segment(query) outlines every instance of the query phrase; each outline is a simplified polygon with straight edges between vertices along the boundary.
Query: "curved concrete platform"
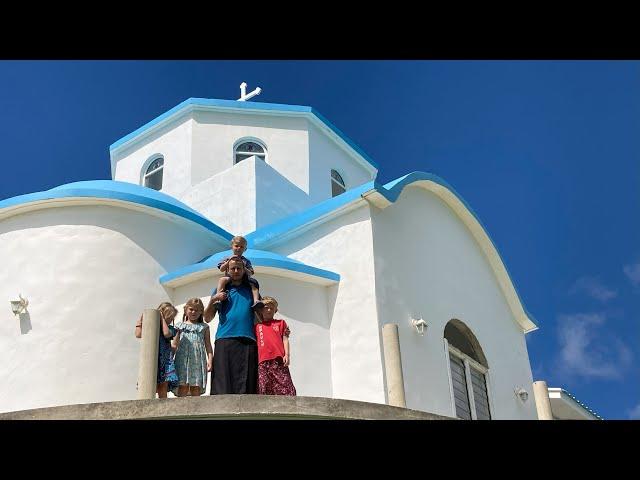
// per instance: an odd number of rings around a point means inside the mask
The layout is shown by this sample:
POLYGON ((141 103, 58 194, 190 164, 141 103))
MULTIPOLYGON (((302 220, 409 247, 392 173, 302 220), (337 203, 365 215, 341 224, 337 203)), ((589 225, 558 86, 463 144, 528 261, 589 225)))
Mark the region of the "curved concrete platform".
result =
POLYGON ((0 414, 0 420, 130 420, 153 419, 316 419, 349 420, 454 420, 454 418, 442 416, 420 411, 373 403, 318 397, 295 397, 252 395, 205 395, 207 396, 146 400, 135 400, 112 402, 82 404, 17 411, 0 414))

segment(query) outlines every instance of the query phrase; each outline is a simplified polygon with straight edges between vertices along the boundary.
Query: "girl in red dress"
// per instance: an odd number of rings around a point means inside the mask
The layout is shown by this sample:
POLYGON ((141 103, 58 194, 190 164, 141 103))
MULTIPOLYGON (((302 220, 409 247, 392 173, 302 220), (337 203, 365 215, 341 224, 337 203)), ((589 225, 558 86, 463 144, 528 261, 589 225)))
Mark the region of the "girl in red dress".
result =
POLYGON ((273 297, 266 296, 262 298, 264 306, 261 310, 262 322, 255 325, 255 330, 258 347, 258 394, 267 395, 281 395, 296 396, 296 390, 293 384, 289 370, 290 358, 289 341, 290 329, 284 320, 274 319, 278 304, 273 297))

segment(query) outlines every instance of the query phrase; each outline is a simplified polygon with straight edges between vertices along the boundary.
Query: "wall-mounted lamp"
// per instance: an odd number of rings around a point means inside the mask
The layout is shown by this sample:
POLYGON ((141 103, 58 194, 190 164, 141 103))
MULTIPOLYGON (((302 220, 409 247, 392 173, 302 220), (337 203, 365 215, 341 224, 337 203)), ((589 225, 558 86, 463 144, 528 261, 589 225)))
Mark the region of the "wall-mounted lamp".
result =
POLYGON ((19 293, 19 296, 20 300, 10 301, 12 310, 15 316, 16 315, 20 314, 25 312, 27 307, 29 303, 27 299, 24 299, 19 293))
POLYGON ((421 318, 419 319, 412 319, 412 324, 416 329, 419 335, 423 336, 424 335, 424 331, 427 329, 428 325, 426 321, 421 318))
POLYGON ((525 389, 521 387, 517 387, 515 390, 516 397, 517 396, 522 402, 526 402, 528 398, 529 394, 528 393, 525 389))

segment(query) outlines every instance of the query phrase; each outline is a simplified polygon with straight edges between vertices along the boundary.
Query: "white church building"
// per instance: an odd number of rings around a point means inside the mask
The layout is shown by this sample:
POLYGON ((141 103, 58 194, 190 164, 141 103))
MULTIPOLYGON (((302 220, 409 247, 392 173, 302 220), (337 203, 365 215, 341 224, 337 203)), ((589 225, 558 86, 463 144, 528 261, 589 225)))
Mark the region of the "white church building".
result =
MULTIPOLYGON (((0 412, 74 404, 135 399, 140 343, 134 336, 134 325, 142 310, 169 300, 181 310, 187 298, 200 297, 205 304, 220 275, 215 264, 229 253, 229 240, 235 235, 245 235, 262 294, 279 299, 279 315, 291 326, 291 373, 299 395, 389 404, 383 337, 384 324, 397 324, 404 393, 407 408, 445 416, 474 419, 537 419, 532 374, 525 335, 537 328, 518 295, 507 270, 486 229, 463 198, 443 180, 429 173, 413 172, 386 184, 377 183, 378 166, 342 132, 311 107, 242 101, 190 98, 110 146, 112 180, 83 181, 0 201, 0 297, 3 301, 27 298, 28 308, 15 316, 7 306, 0 309, 0 412)), ((217 326, 217 317, 211 324, 212 337, 217 326)))

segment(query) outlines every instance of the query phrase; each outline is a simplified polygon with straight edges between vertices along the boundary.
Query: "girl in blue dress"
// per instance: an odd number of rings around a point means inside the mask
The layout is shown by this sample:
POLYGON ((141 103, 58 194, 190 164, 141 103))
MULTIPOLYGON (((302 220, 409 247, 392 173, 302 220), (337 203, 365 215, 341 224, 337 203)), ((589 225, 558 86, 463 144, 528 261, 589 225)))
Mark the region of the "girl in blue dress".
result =
MULTIPOLYGON (((158 365, 157 372, 157 390, 158 398, 167 398, 167 391, 178 387, 178 379, 174 363, 172 346, 171 341, 175 336, 177 332, 173 324, 174 319, 178 312, 176 308, 169 302, 164 302, 159 305, 157 309, 160 313, 161 321, 161 329, 159 337, 158 365)), ((135 330, 135 336, 141 339, 143 315, 141 315, 135 330)))
POLYGON ((205 393, 208 373, 211 371, 213 359, 213 351, 210 338, 209 327, 203 320, 204 305, 200 298, 192 298, 187 301, 184 307, 183 321, 176 323, 177 334, 173 342, 176 348, 175 363, 180 385, 174 392, 178 397, 191 396, 198 396, 205 393))

